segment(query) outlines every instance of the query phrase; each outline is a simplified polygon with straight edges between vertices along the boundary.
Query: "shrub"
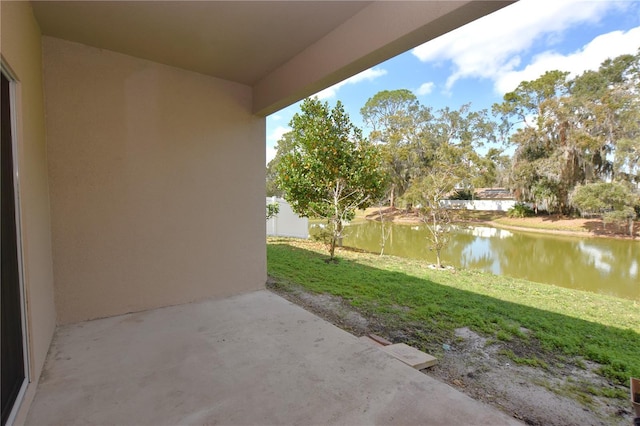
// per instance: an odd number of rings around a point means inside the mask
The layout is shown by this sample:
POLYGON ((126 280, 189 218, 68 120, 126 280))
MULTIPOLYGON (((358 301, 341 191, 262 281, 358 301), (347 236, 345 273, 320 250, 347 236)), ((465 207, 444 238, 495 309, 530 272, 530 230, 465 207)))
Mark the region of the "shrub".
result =
POLYGON ((277 203, 271 203, 266 205, 266 219, 268 220, 272 218, 277 216, 279 212, 279 204, 277 203))
POLYGON ((507 215, 512 218, 521 218, 534 216, 535 214, 534 210, 527 205, 523 203, 518 203, 511 208, 507 211, 507 215))

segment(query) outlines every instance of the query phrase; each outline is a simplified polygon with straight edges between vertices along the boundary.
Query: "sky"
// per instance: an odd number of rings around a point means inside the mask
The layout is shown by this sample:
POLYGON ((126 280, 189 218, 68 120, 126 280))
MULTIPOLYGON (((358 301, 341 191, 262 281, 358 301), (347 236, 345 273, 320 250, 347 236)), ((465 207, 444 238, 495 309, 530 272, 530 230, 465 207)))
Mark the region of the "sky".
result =
MULTIPOLYGON (((469 102, 473 110, 488 109, 496 102, 501 102, 504 94, 515 89, 520 82, 534 80, 549 70, 568 71, 572 77, 588 70, 596 70, 604 60, 624 54, 635 54, 640 47, 640 0, 556 0, 552 1, 520 0, 520 1, 404 53, 313 95, 333 106, 340 100, 353 123, 367 135, 369 130, 363 122, 360 111, 368 99, 383 90, 408 89, 416 95, 421 104, 436 109, 447 107, 455 109, 469 102)), ((277 142, 283 134, 290 130, 289 123, 294 114, 299 111, 299 102, 267 117, 266 142, 267 164, 275 155, 277 142)))

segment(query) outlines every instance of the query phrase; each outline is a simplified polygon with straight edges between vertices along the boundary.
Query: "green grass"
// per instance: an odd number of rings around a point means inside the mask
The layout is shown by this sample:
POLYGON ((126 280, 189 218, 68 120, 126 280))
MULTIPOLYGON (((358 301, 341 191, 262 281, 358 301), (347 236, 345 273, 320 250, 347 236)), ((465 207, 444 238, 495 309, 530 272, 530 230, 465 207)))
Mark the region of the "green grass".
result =
POLYGON ((598 372, 617 384, 626 385, 630 376, 640 377, 640 303, 628 300, 546 285, 472 270, 436 271, 425 267, 421 261, 340 250, 338 263, 325 263, 327 256, 319 244, 307 241, 280 239, 269 239, 267 247, 269 275, 275 279, 277 286, 286 291, 301 286, 309 291, 340 296, 365 315, 385 325, 386 330, 397 330, 405 342, 434 354, 442 353, 442 344, 453 342, 455 328, 467 327, 507 346, 509 357, 522 363, 543 366, 574 358, 594 361, 602 365, 598 372))
POLYGON ((512 350, 508 349, 503 349, 498 352, 510 359, 515 363, 519 365, 525 365, 533 367, 537 367, 545 369, 549 368, 548 364, 544 361, 541 360, 536 357, 520 357, 516 355, 512 350))

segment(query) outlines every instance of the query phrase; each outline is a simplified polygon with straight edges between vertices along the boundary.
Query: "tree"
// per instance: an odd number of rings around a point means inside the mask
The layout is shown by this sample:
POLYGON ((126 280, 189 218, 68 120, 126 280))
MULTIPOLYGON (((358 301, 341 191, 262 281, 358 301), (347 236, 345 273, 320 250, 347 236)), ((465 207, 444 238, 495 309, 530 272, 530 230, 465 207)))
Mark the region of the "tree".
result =
POLYGON ((638 152, 640 148, 640 100, 638 96, 640 88, 640 48, 636 55, 624 55, 604 61, 597 71, 587 71, 568 83, 574 104, 573 109, 582 129, 584 146, 595 170, 595 175, 617 180, 638 180, 639 174, 638 152))
MULTIPOLYGON (((452 227, 452 211, 443 203, 456 189, 473 192, 474 185, 479 179, 480 174, 485 173, 488 160, 477 154, 475 148, 481 146, 486 142, 494 140, 495 129, 493 124, 487 117, 487 111, 472 111, 468 103, 457 109, 444 108, 435 112, 422 128, 417 139, 429 147, 429 156, 423 156, 416 162, 419 166, 413 173, 413 178, 409 187, 404 196, 406 200, 418 206, 418 212, 429 231, 429 247, 436 252, 437 267, 441 267, 441 252, 448 244, 452 227)), ((496 157, 499 153, 491 152, 496 157)))
POLYGON ((266 170, 266 196, 270 197, 274 196, 283 197, 283 190, 278 186, 277 179, 277 168, 282 159, 282 157, 293 149, 292 132, 287 132, 279 139, 276 145, 276 155, 268 164, 266 170))
MULTIPOLYGON (((437 111, 434 115, 431 124, 423 137, 432 140, 432 149, 430 161, 423 164, 423 169, 430 173, 432 165, 440 163, 447 161, 458 169, 452 176, 459 181, 454 183, 457 189, 464 189, 472 192, 477 183, 485 183, 481 176, 488 172, 489 157, 482 158, 475 150, 483 145, 495 141, 495 124, 488 119, 486 110, 472 111, 470 104, 464 104, 457 110, 446 107, 437 111)), ((490 153, 495 156, 495 151, 490 153)))
POLYGON ((614 118, 612 128, 617 129, 610 139, 614 147, 613 178, 617 180, 623 180, 640 184, 640 95, 640 47, 635 55, 624 55, 604 63, 600 72, 608 72, 614 75, 608 86, 612 105, 610 109, 614 118))
POLYGON ((488 119, 486 111, 472 111, 469 103, 457 109, 444 108, 434 112, 431 108, 422 106, 412 92, 404 90, 381 91, 369 99, 361 111, 364 120, 372 129, 370 138, 381 147, 385 166, 390 176, 390 203, 393 208, 397 198, 408 200, 403 194, 410 189, 411 185, 429 171, 442 145, 456 148, 456 157, 450 159, 463 168, 472 169, 473 173, 466 176, 457 184, 469 190, 477 183, 484 183, 495 178, 496 174, 493 160, 498 157, 499 153, 492 152, 492 157, 481 158, 474 149, 486 142, 495 140, 495 125, 488 119), (486 179, 478 179, 483 174, 486 179))
POLYGON ((570 207, 568 200, 569 192, 576 183, 584 181, 584 159, 579 144, 580 139, 575 136, 576 127, 572 121, 572 115, 568 98, 567 80, 568 72, 550 71, 533 81, 524 81, 512 92, 505 94, 503 103, 494 105, 494 113, 501 115, 503 130, 509 132, 515 128, 515 132, 510 134, 509 140, 516 148, 513 159, 511 179, 511 188, 515 190, 520 199, 539 203, 545 201, 538 198, 540 194, 553 195, 545 200, 551 210, 558 209, 563 213, 569 213, 570 207))
POLYGON ((433 163, 429 171, 424 174, 413 182, 406 195, 411 201, 417 205, 420 216, 428 230, 429 249, 435 251, 437 268, 442 268, 441 252, 449 243, 452 230, 452 211, 441 202, 454 190, 459 178, 457 171, 461 168, 454 163, 442 159, 433 163))
POLYGON ((501 117, 501 128, 509 143, 516 147, 511 170, 509 187, 515 190, 520 199, 539 203, 545 200, 550 210, 558 210, 564 214, 572 213, 573 205, 569 201, 569 195, 575 186, 590 181, 607 180, 640 182, 640 58, 640 51, 635 55, 624 55, 604 61, 597 71, 588 71, 570 80, 567 72, 549 71, 536 80, 523 82, 512 92, 505 94, 503 103, 494 105, 493 111, 501 117))
POLYGON ((380 149, 385 169, 389 177, 389 186, 388 190, 390 206, 395 207, 397 198, 402 196, 409 186, 415 171, 428 148, 422 144, 420 139, 422 127, 432 118, 430 109, 422 107, 413 93, 405 89, 389 91, 382 91, 372 96, 360 110, 364 121, 371 129, 370 138, 380 149))
POLYGON ((508 183, 508 174, 511 164, 511 157, 502 153, 504 151, 495 147, 490 147, 484 157, 478 158, 477 165, 478 169, 471 181, 474 188, 493 187, 505 187, 508 183))
POLYGON ((637 194, 633 193, 628 186, 620 182, 598 182, 584 185, 578 185, 573 191, 571 195, 571 202, 584 213, 588 212, 600 214, 605 222, 620 222, 628 224, 629 235, 633 237, 633 221, 636 217, 636 213, 634 207, 640 203, 640 199, 637 194))
POLYGON ((335 259, 335 247, 342 237, 344 222, 353 218, 356 209, 363 209, 369 206, 382 196, 385 188, 385 181, 381 166, 380 154, 375 146, 363 139, 360 129, 353 125, 340 102, 331 110, 325 101, 325 104, 314 98, 303 101, 300 113, 296 113, 290 123, 292 130, 290 134, 291 149, 283 155, 277 166, 277 184, 284 192, 284 196, 296 213, 306 217, 313 216, 326 219, 330 232, 328 244, 331 261, 335 259))

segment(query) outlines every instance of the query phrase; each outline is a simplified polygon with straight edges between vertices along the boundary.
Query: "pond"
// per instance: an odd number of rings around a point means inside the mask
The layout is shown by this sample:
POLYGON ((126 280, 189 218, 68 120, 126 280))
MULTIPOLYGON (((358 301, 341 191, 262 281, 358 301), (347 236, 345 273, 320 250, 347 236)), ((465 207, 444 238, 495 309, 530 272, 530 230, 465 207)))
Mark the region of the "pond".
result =
MULTIPOLYGON (((640 301, 640 242, 636 241, 598 238, 586 238, 536 233, 519 232, 483 226, 461 226, 456 229, 448 246, 442 253, 442 262, 459 268, 478 269, 527 280, 640 301)), ((425 260, 435 264, 435 253, 428 249, 426 228, 422 225, 386 224, 389 229, 389 235, 384 248, 384 254, 425 260)), ((381 251, 381 223, 372 221, 350 223, 345 230, 344 245, 376 253, 381 251)), ((310 234, 314 234, 322 224, 317 222, 310 222, 310 234)))

